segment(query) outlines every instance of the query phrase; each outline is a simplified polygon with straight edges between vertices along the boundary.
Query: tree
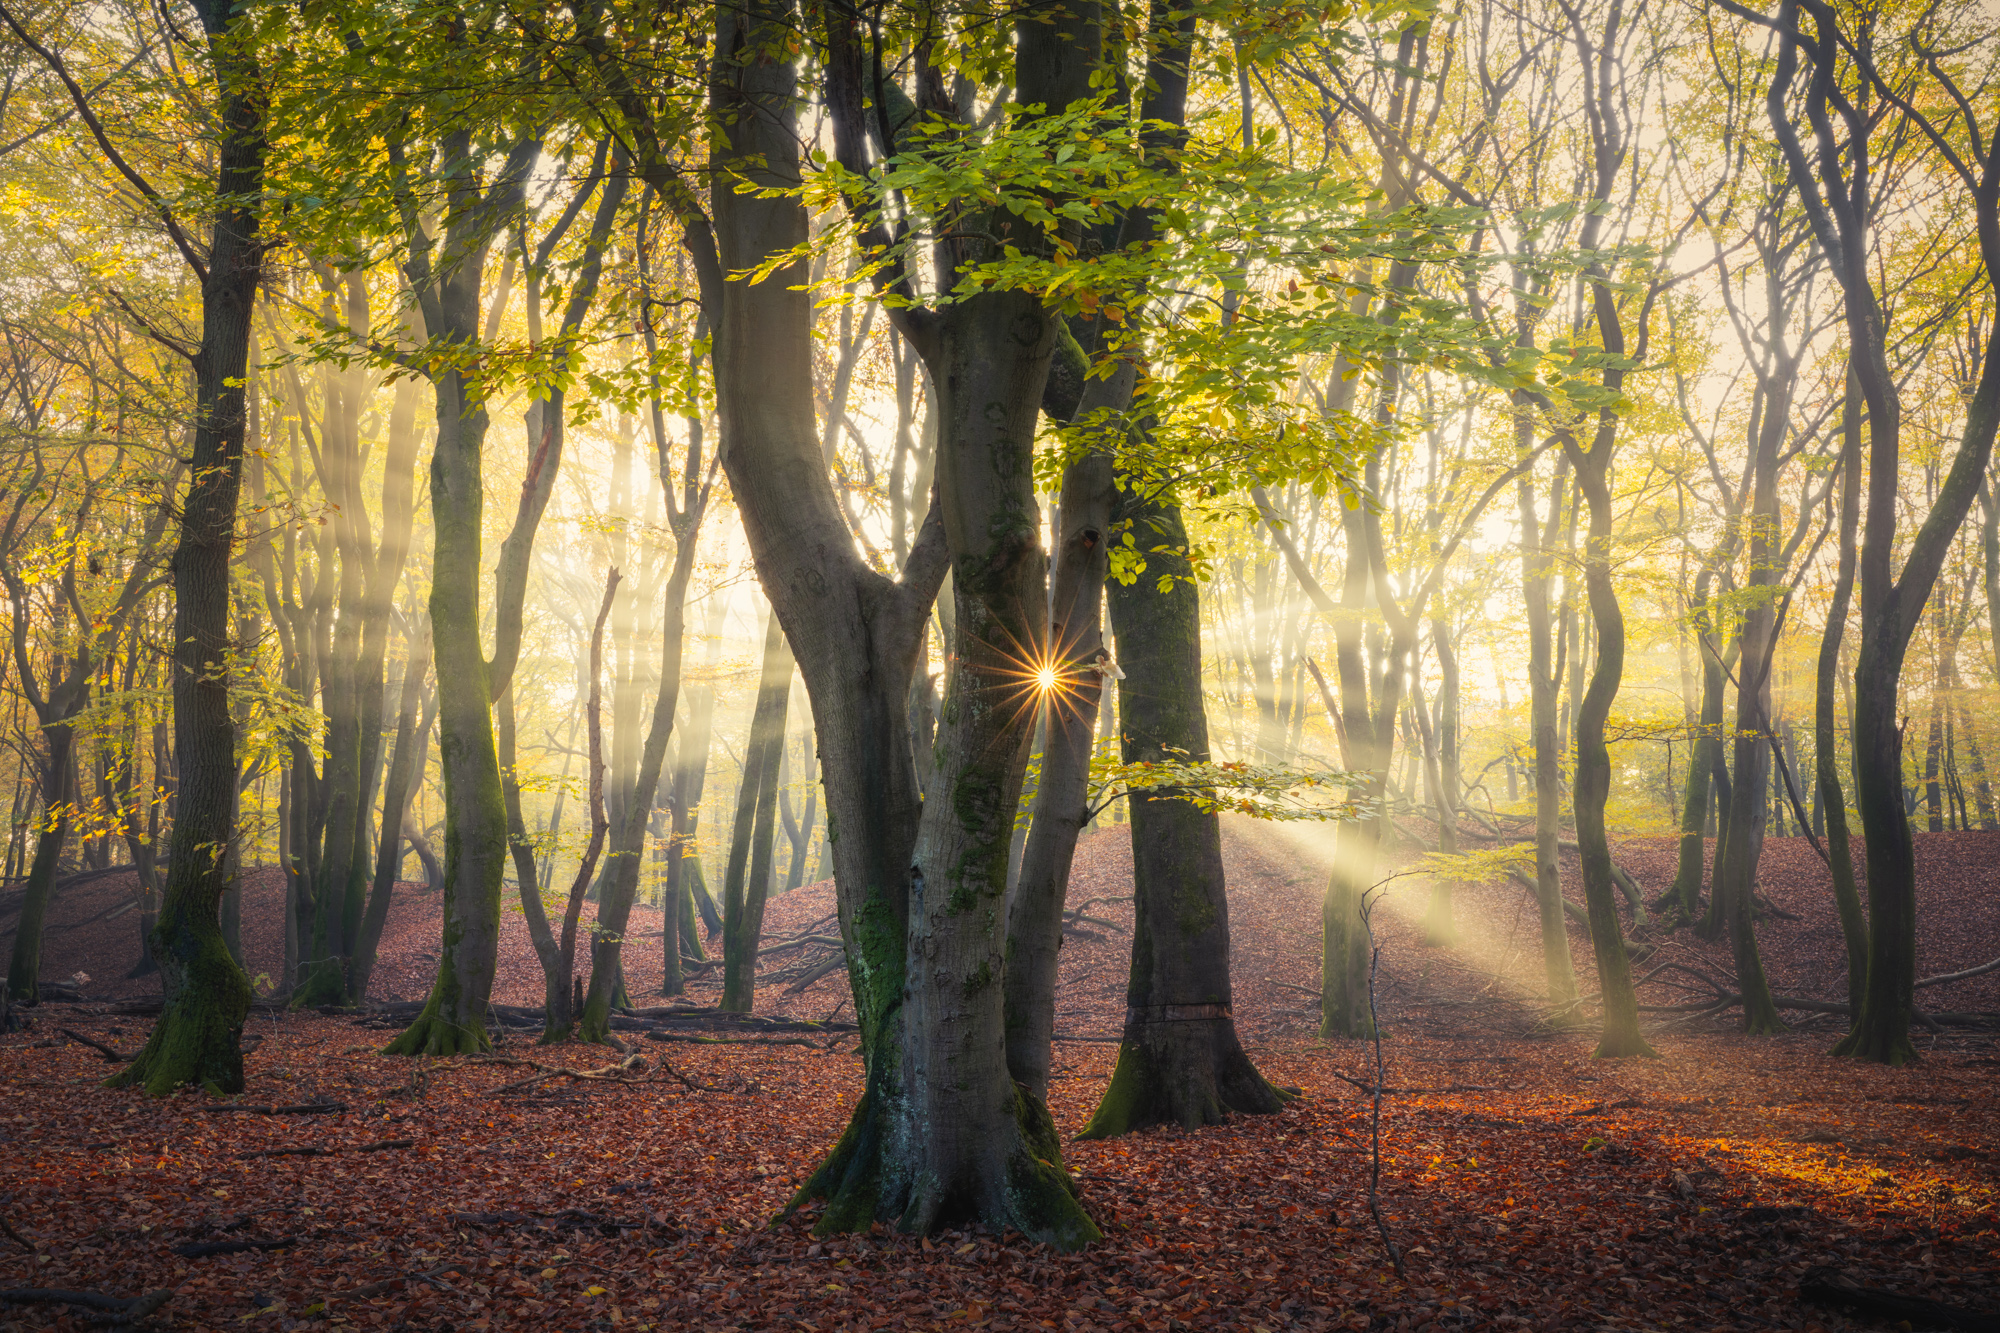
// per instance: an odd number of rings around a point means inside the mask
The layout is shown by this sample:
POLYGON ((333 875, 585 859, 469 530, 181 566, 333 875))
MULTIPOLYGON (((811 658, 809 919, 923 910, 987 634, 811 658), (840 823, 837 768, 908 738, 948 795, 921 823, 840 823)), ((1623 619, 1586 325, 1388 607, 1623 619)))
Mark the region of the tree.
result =
POLYGON ((218 908, 230 885, 227 849, 235 835, 236 737, 228 699, 229 565, 242 472, 247 376, 253 310, 267 243, 262 233, 267 149, 263 73, 251 18, 222 0, 195 0, 215 90, 213 122, 218 128, 209 245, 199 247, 164 194, 120 153, 60 55, 37 40, 9 7, 0 6, 0 18, 61 82, 80 119, 114 170, 150 205, 202 292, 200 345, 186 349, 195 376, 194 429, 187 491, 179 507, 178 535, 172 566, 176 599, 172 685, 177 776, 177 806, 163 900, 153 942, 166 996, 162 1015, 138 1057, 111 1080, 116 1085, 142 1085, 157 1096, 191 1083, 233 1093, 243 1087, 239 1035, 250 997, 249 983, 224 942, 218 908))
POLYGON ((1843 16, 1823 0, 1784 0, 1770 16, 1724 1, 1726 9, 1774 29, 1780 47, 1766 107, 1794 186, 1841 290, 1853 373, 1867 411, 1869 480, 1859 561, 1861 644, 1856 660, 1853 724, 1857 806, 1866 838, 1869 946, 1867 987, 1837 1054, 1898 1066, 1916 1057, 1908 1037, 1915 977, 1915 852, 1901 803, 1902 731, 1898 723, 1898 688, 1907 648, 1955 535, 1980 487, 2000 420, 2000 346, 1987 340, 1956 451, 1934 503, 1907 544, 1900 572, 1896 566, 1903 409, 1889 361, 1889 324, 1877 286, 1869 242, 1876 160, 1904 135, 1920 136, 1935 156, 1938 174, 1954 185, 1977 242, 1980 281, 1989 286, 2000 271, 2000 146, 1980 117, 1984 84, 1968 84, 1940 52, 1960 37, 1955 14, 1924 11, 1887 47, 1872 15, 1843 16), (1885 73, 1881 57, 1893 53, 1896 61, 1885 73))

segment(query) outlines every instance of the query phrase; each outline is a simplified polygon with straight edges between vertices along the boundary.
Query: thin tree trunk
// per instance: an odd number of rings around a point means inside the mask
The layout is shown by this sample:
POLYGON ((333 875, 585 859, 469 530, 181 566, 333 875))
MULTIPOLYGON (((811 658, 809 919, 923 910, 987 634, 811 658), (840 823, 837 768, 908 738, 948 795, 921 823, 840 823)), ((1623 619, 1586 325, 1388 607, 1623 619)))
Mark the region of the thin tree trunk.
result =
POLYGON ((350 964, 348 992, 356 1002, 365 1001, 402 859, 403 830, 412 791, 424 781, 422 766, 435 713, 435 693, 431 694, 418 722, 419 703, 425 699, 424 681, 431 667, 431 637, 428 624, 413 614, 410 618, 408 653, 400 695, 396 739, 383 790, 383 807, 373 882, 350 964))
POLYGON ((760 684, 746 746, 743 772, 723 893, 724 937, 724 979, 719 1007, 725 1012, 748 1013, 753 1009, 756 961, 770 881, 777 779, 785 736, 787 707, 795 661, 777 615, 767 617, 760 684))
MULTIPOLYGON (((1051 578, 1050 617, 1044 649, 1058 673, 1058 688, 1043 692, 1039 703, 1048 719, 1033 818, 1008 910, 1004 1002, 1008 1066, 1014 1079, 1035 1096, 1047 1099, 1062 910, 1075 848, 1088 806, 1089 767, 1103 691, 1106 656, 1101 626, 1114 490, 1112 458, 1107 450, 1093 449, 1064 470, 1057 513, 1061 525, 1051 578)), ((1124 411, 1130 404, 1137 368, 1128 360, 1107 378, 1088 381, 1072 416, 1079 419, 1099 410, 1124 411)))

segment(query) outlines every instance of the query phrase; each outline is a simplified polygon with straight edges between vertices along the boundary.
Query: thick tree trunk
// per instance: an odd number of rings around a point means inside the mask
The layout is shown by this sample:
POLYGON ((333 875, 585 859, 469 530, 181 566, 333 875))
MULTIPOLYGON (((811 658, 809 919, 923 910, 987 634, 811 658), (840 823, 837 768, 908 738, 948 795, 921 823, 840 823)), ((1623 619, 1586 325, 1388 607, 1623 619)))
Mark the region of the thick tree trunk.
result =
POLYGON ((252 48, 229 32, 236 12, 225 0, 204 0, 196 5, 213 52, 218 87, 217 208, 202 295, 203 339, 195 364, 196 396, 191 465, 173 564, 176 597, 171 668, 176 760, 176 808, 163 902, 153 949, 162 971, 164 1007, 143 1051, 110 1083, 143 1086, 156 1096, 189 1084, 233 1094, 243 1087, 240 1035, 251 994, 248 980, 223 942, 217 910, 227 885, 227 859, 217 852, 236 837, 232 821, 236 777, 235 730, 228 699, 230 562, 242 469, 251 318, 265 246, 259 234, 265 148, 261 118, 263 96, 252 48))
MULTIPOLYGON (((1102 1139, 1157 1124, 1177 1124, 1188 1130, 1221 1122, 1226 1112, 1274 1113, 1286 1098, 1262 1077, 1243 1050, 1233 1023, 1227 899, 1217 816, 1170 792, 1134 795, 1130 807, 1135 899, 1134 944, 1119 1058, 1109 1086, 1082 1137, 1102 1139)), ((1132 585, 1114 584, 1107 592, 1121 667, 1120 704, 1126 762, 1162 761, 1178 750, 1201 762, 1210 757, 1201 679, 1198 592, 1184 554, 1186 534, 1176 507, 1128 500, 1119 506, 1118 519, 1151 534, 1146 574, 1132 585), (1172 587, 1162 593, 1155 580, 1171 575, 1172 587)))
POLYGON ((390 1054, 449 1055, 487 1050, 490 1044, 484 1024, 496 965, 502 889, 508 853, 507 820, 490 709, 490 674, 480 638, 483 489, 481 454, 488 421, 484 407, 466 401, 471 388, 455 369, 435 379, 437 428, 431 471, 434 550, 429 608, 436 666, 437 708, 446 823, 444 859, 445 902, 438 971, 425 1007, 409 1028, 384 1049, 390 1054))
MULTIPOLYGON (((495 570, 495 657, 489 664, 482 649, 483 449, 489 423, 482 386, 454 364, 433 374, 436 430, 430 474, 433 529, 433 568, 429 603, 437 684, 440 754, 445 801, 445 897, 438 972, 424 1008, 406 1031, 385 1047, 385 1054, 453 1055, 489 1049, 485 1024, 495 970, 508 846, 508 826, 490 705, 511 678, 519 650, 522 594, 534 532, 561 460, 560 404, 530 439, 519 511, 495 570)), ((471 347, 481 337, 484 264, 499 222, 519 207, 528 170, 540 152, 540 141, 525 136, 511 145, 492 182, 482 187, 469 135, 454 130, 440 146, 439 156, 461 201, 435 250, 417 219, 415 201, 404 200, 406 240, 413 254, 406 264, 430 337, 471 347)))

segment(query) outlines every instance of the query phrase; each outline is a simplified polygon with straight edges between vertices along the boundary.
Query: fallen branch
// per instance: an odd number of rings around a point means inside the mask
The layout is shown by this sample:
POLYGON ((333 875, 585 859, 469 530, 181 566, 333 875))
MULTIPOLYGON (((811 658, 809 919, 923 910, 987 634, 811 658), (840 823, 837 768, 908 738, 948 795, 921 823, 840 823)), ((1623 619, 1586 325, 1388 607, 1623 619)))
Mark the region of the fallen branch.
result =
POLYGON ((310 1157, 335 1155, 342 1152, 365 1153, 397 1149, 407 1149, 414 1146, 414 1140, 390 1140, 350 1147, 307 1146, 251 1151, 238 1155, 238 1160, 290 1156, 301 1156, 310 1157))
POLYGON ((824 977, 844 966, 846 962, 844 954, 832 957, 787 986, 783 994, 796 996, 824 977))
POLYGON ((1967 1333, 1991 1333, 2000 1328, 2000 1322, 1972 1310, 1921 1297, 1905 1295, 1881 1288, 1862 1286, 1834 1267, 1821 1266, 1808 1269, 1801 1279, 1799 1293, 1802 1300, 1818 1304, 1853 1308, 1871 1316, 1900 1322, 1909 1327, 1963 1330, 1967 1333))
POLYGON ((295 1236, 267 1239, 250 1238, 224 1241, 191 1243, 172 1247, 171 1252, 183 1258, 199 1258, 247 1252, 266 1251, 290 1247, 298 1242, 295 1236))
POLYGON ((215 1105, 194 1108, 201 1113, 212 1114, 315 1115, 343 1113, 349 1109, 345 1103, 325 1102, 279 1106, 261 1105, 215 1105))
POLYGON ((166 1304, 174 1293, 167 1288, 132 1298, 117 1298, 97 1292, 73 1291, 55 1289, 25 1288, 21 1289, 0 1290, 0 1301, 19 1304, 43 1303, 72 1305, 84 1309, 103 1311, 114 1316, 113 1322, 128 1323, 146 1318, 166 1304))
POLYGON ((2000 957, 1986 963, 1961 971, 1917 980, 1912 988, 1916 989, 1945 984, 1978 976, 2000 969, 2000 957))
POLYGON ((66 1028, 57 1028, 58 1032, 74 1041, 100 1052, 107 1061, 122 1063, 129 1063, 136 1056, 119 1052, 109 1046, 66 1028))

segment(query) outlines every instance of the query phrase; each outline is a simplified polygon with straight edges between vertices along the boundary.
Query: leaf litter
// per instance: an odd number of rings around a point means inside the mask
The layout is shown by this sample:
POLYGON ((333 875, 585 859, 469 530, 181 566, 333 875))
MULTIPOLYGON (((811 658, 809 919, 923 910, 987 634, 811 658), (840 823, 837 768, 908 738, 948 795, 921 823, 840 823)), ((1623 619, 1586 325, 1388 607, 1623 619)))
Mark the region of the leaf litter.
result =
MULTIPOLYGON (((100 1087, 105 1057, 53 1032, 57 1018, 93 1041, 135 1049, 147 1021, 84 1006, 51 1006, 33 1030, 1 1039, 0 1164, 0 1287, 171 1294, 148 1320, 159 1329, 848 1329, 1836 1329, 1898 1326, 1799 1295, 1825 1276, 1990 1316, 2000 1307, 1996 1033, 1953 1029, 1921 1037, 1922 1064, 1899 1072, 1830 1059, 1831 1026, 1750 1041, 1715 1019, 1656 1033, 1659 1061, 1592 1062, 1590 1012, 1555 1017, 1536 997, 1539 945, 1522 931, 1519 893, 1495 887, 1458 890, 1459 948, 1423 949, 1415 929, 1428 889, 1399 882, 1378 919, 1385 1021, 1383 1209, 1410 1273, 1399 1281, 1365 1211, 1370 1062, 1360 1043, 1317 1041, 1318 919, 1325 841, 1227 821, 1237 1023, 1265 1075, 1304 1094, 1281 1114, 1067 1145, 1067 1161, 1107 1239, 1075 1256, 972 1229, 919 1240, 888 1230, 816 1240, 810 1210, 786 1225, 771 1221, 842 1129, 861 1085, 852 1041, 811 1038, 798 1045, 631 1043, 638 1059, 504 1035, 494 1060, 409 1061, 376 1055, 381 1036, 339 1016, 256 1014, 246 1035, 247 1094, 230 1104, 190 1092, 160 1101, 100 1087), (296 1114, 201 1114, 224 1104, 296 1114)), ((1088 833, 1078 851, 1070 902, 1098 898, 1063 949, 1051 1111, 1067 1137, 1088 1120, 1114 1063, 1132 916, 1125 830, 1088 833)), ((1920 839, 1924 973, 1968 967, 1997 953, 1988 874, 1996 850, 1979 834, 1920 839)), ((1760 890, 1783 912, 1759 931, 1779 989, 1838 1000, 1839 945, 1809 851, 1772 839, 1760 890)), ((797 994, 761 988, 759 1014, 818 1018, 846 999, 838 971, 797 994)), ((830 884, 773 899, 767 939, 803 932, 832 910, 830 884)), ((0 1328, 86 1328, 91 1311, 46 1304, 0 1307, 0 1328)), ((1618 854, 1651 895, 1671 872, 1671 844, 1630 843, 1618 854)), ((1938 1009, 1997 1008, 1991 973, 1924 995, 1938 1009)), ((383 966, 415 978, 436 936, 392 932, 383 966)), ((532 1003, 540 986, 531 958, 509 953, 496 999, 532 1003)), ((1660 947, 1723 969, 1728 955, 1681 930, 1660 947)), ((657 988, 658 950, 629 949, 633 994, 657 988)), ((77 969, 115 977, 123 970, 109 941, 77 969)), ((1582 990, 1593 988, 1587 938, 1571 935, 1582 990)), ((715 979, 696 978, 690 998, 712 1003, 715 979)))

